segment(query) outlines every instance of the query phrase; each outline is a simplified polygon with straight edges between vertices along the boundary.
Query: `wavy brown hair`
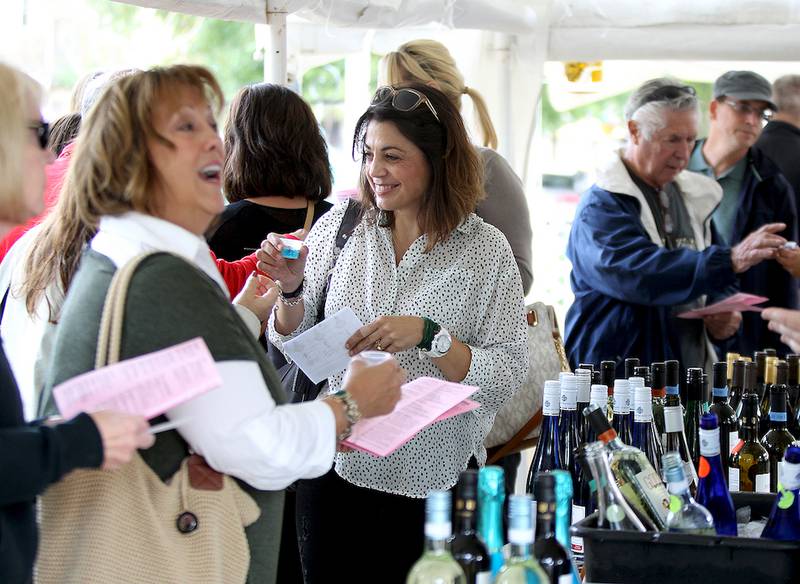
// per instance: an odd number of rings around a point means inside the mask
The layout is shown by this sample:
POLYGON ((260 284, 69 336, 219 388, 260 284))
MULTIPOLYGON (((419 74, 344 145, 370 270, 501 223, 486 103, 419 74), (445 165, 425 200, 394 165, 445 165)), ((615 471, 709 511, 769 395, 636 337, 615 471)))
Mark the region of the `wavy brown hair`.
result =
POLYGON ((312 110, 302 98, 288 88, 278 85, 262 83, 242 88, 233 99, 224 132, 225 159, 223 173, 223 185, 227 200, 233 202, 253 197, 275 195, 291 197, 299 196, 315 201, 325 199, 331 192, 332 179, 327 147, 312 110))
MULTIPOLYGON (((51 284, 57 282, 67 292, 76 271, 83 247, 95 234, 101 217, 133 211, 154 214, 157 204, 153 194, 157 175, 149 154, 148 143, 155 140, 173 148, 172 143, 157 132, 153 124, 153 111, 156 106, 173 105, 182 89, 199 91, 215 111, 219 112, 223 102, 223 94, 214 76, 202 66, 176 65, 137 72, 112 82, 84 120, 64 186, 54 209, 43 222, 41 230, 32 243, 25 267, 28 276, 22 287, 29 313, 33 315, 36 306, 51 284)), ((50 306, 50 321, 59 319, 50 306)))
MULTIPOLYGON (((450 100, 441 92, 429 86, 413 83, 397 85, 393 88, 411 88, 426 96, 437 113, 439 120, 422 104, 410 111, 401 111, 393 108, 390 98, 371 105, 359 119, 356 125, 352 150, 354 157, 360 156, 362 161, 359 189, 362 204, 368 217, 378 215, 375 196, 367 178, 364 154, 367 129, 371 122, 388 122, 394 124, 402 135, 414 144, 423 152, 431 170, 431 181, 428 192, 424 195, 418 219, 421 230, 428 236, 426 251, 430 251, 435 244, 448 238, 451 232, 463 222, 475 209, 484 196, 483 179, 483 164, 476 149, 471 143, 459 112, 450 100)), ((390 226, 393 222, 393 213, 384 211, 390 226)))

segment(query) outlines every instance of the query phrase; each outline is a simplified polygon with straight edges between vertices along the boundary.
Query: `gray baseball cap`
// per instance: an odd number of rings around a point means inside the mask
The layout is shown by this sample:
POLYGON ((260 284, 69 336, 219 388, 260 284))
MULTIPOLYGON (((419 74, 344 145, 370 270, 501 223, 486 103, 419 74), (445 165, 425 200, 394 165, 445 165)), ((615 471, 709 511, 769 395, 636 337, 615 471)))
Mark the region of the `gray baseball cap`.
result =
POLYGON ((767 103, 772 110, 778 110, 772 99, 772 90, 771 85, 763 76, 751 71, 728 71, 718 78, 715 82, 713 88, 713 99, 725 96, 740 100, 754 100, 763 101, 767 103))

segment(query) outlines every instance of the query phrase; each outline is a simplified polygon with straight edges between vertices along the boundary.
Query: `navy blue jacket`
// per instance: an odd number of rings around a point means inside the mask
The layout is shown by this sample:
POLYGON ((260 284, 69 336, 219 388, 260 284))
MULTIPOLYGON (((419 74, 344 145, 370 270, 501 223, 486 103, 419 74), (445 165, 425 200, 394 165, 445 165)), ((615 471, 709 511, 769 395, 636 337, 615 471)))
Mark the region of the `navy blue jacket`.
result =
MULTIPOLYGON (((753 147, 748 152, 748 164, 739 198, 739 205, 733 231, 732 241, 734 245, 764 224, 778 222, 787 223, 787 229, 779 234, 791 241, 798 241, 798 223, 794 192, 786 179, 780 172, 778 168, 760 149, 753 147)), ((769 297, 769 301, 764 305, 798 309, 798 290, 797 281, 776 261, 766 261, 739 275, 739 289, 743 292, 769 297)), ((774 348, 781 354, 793 352, 790 348, 782 343, 779 336, 767 328, 767 324, 757 312, 745 312, 739 334, 720 346, 725 350, 733 350, 744 355, 751 355, 754 351, 766 348, 774 348)))
POLYGON ((737 281, 731 265, 730 248, 715 245, 708 218, 721 197, 721 189, 712 180, 694 173, 683 172, 677 181, 683 194, 703 251, 685 249, 669 250, 654 241, 655 229, 651 211, 618 159, 610 171, 582 196, 570 234, 567 255, 572 263, 571 284, 575 299, 567 314, 565 342, 571 366, 580 362, 597 363, 608 358, 620 364, 626 356, 636 356, 646 363, 680 357, 679 341, 667 325, 671 308, 707 295, 723 294, 737 281), (613 192, 602 187, 614 184, 613 192))

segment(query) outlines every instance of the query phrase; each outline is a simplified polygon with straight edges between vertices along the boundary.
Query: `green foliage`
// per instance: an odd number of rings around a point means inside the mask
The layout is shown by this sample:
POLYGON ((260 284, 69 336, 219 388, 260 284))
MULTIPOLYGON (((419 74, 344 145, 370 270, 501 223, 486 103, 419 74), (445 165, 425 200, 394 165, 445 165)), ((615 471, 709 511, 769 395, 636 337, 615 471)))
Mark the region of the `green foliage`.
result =
POLYGON ((344 102, 345 74, 345 59, 340 59, 310 69, 302 76, 302 97, 311 104, 332 104, 344 102))

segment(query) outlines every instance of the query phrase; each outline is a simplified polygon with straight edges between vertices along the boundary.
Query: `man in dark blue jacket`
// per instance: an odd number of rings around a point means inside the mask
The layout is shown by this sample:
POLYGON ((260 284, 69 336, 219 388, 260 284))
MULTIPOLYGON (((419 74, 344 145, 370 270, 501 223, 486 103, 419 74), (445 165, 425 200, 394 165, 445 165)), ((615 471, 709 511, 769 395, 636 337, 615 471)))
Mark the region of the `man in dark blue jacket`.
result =
POLYGON ((582 197, 570 235, 567 254, 573 266, 571 282, 575 300, 566 317, 566 346, 571 364, 612 359, 618 362, 631 355, 647 363, 676 358, 688 366, 706 366, 716 357, 708 337, 722 340, 736 333, 742 318, 738 311, 692 320, 677 317, 683 311, 704 306, 707 295, 727 295, 740 274, 765 259, 773 257, 786 240, 774 234, 785 225, 766 225, 733 248, 717 244, 710 217, 722 197, 721 188, 712 179, 685 171, 695 141, 699 114, 694 89, 669 79, 656 79, 646 83, 634 92, 624 110, 630 137, 627 147, 600 172, 595 185, 582 197))
MULTIPOLYGON (((736 245, 749 233, 766 224, 780 222, 788 227, 780 234, 788 240, 797 241, 798 233, 795 194, 778 167, 754 145, 761 133, 763 122, 769 119, 774 108, 770 83, 758 74, 748 71, 729 71, 715 81, 712 101, 709 106, 710 124, 708 139, 696 143, 688 168, 716 179, 723 190, 723 197, 713 216, 713 225, 726 245, 736 245)), ((798 290, 796 281, 777 261, 767 261, 737 277, 740 291, 770 298, 767 305, 785 308, 798 308, 798 290)), ((770 329, 757 312, 744 313, 742 327, 736 336, 720 346, 746 355, 767 347, 775 348, 780 353, 791 352, 770 329)))

